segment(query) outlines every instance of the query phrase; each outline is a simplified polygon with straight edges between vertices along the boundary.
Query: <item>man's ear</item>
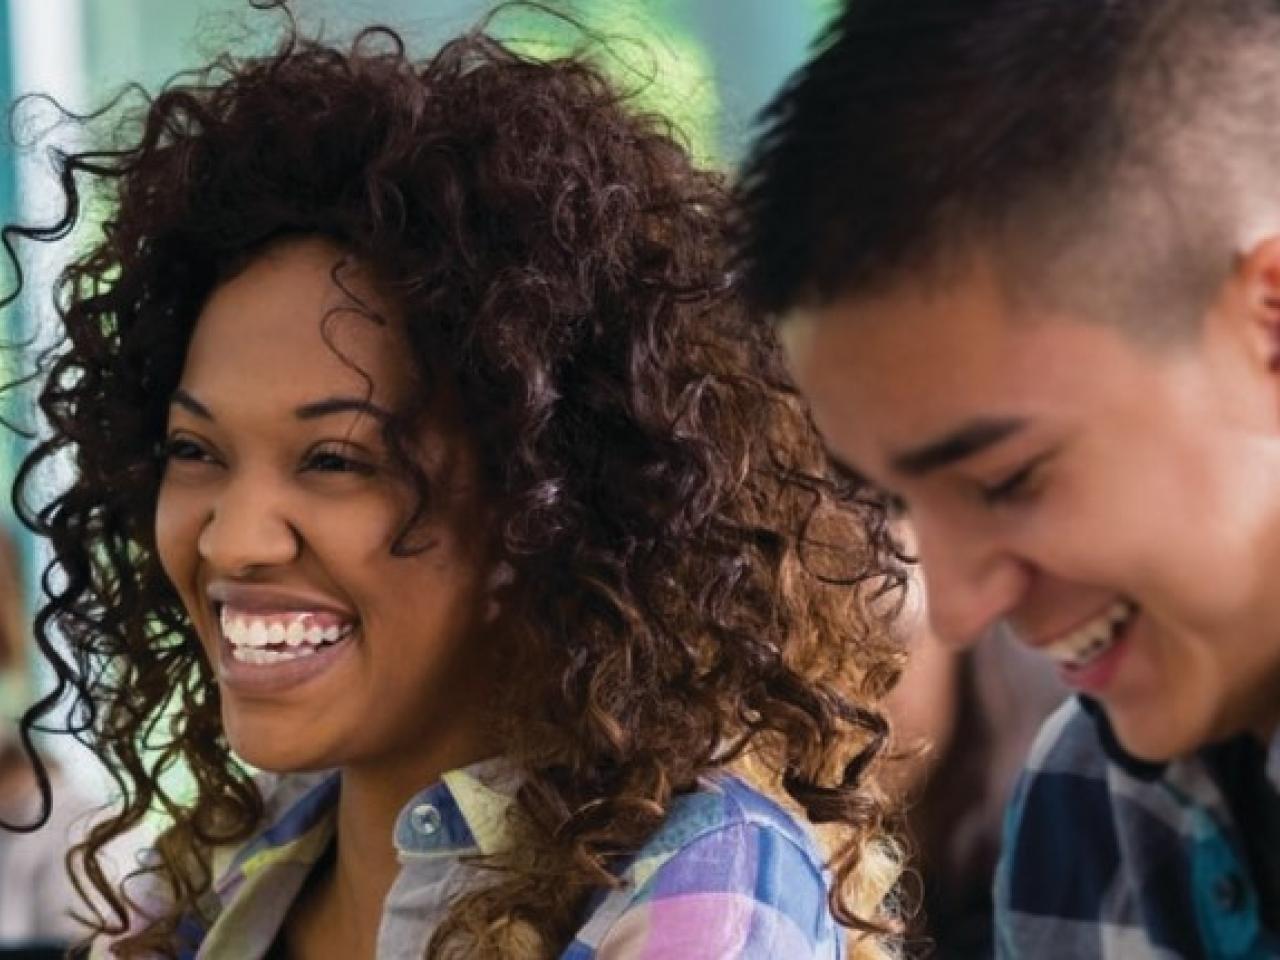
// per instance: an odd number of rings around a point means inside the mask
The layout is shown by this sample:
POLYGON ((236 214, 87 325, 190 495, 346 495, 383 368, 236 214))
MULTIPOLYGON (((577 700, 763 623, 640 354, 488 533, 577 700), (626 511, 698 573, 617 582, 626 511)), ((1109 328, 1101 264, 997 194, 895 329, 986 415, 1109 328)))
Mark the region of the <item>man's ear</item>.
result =
POLYGON ((1280 374, 1280 235, 1265 237, 1240 256, 1236 262, 1232 284, 1235 288, 1233 311, 1242 325, 1250 353, 1271 372, 1280 374))

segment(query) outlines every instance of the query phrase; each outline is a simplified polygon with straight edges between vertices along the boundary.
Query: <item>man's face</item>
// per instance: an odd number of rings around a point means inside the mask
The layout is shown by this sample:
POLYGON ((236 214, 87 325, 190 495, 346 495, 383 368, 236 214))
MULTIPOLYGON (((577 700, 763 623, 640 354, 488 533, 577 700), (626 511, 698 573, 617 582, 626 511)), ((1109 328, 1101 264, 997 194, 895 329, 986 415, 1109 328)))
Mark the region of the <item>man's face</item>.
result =
POLYGON ((1101 701, 1123 746, 1139 757, 1164 760, 1245 729, 1267 736, 1280 720, 1280 398, 1275 376, 1241 332, 1243 302, 1228 283, 1197 338, 1161 347, 1140 343, 1116 327, 1014 308, 987 271, 977 268, 939 291, 908 289, 872 299, 845 299, 793 319, 784 331, 794 372, 835 455, 903 504, 917 539, 934 629, 945 642, 969 644, 1002 619, 1027 643, 1059 662, 1065 682, 1101 701))

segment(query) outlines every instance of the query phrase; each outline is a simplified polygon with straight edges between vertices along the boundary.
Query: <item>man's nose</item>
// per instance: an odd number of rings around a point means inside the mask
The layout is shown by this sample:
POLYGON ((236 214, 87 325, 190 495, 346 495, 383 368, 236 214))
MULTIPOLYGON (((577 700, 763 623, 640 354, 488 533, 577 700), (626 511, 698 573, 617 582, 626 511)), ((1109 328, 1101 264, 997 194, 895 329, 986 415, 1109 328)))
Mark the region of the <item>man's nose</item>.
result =
POLYGON ((1029 581, 1027 566, 1000 545, 954 531, 916 527, 917 551, 923 577, 931 627, 939 640, 948 646, 961 648, 973 645, 992 627, 1016 608, 1026 591, 1029 581))

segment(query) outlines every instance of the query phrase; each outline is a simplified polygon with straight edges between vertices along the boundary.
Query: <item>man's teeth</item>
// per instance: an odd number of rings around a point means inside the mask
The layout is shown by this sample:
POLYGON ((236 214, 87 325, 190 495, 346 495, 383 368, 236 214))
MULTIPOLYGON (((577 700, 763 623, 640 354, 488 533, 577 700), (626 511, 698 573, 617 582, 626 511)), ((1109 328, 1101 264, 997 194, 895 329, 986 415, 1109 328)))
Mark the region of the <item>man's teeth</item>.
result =
POLYGON ((264 616, 232 610, 224 606, 220 613, 220 624, 223 635, 231 645, 233 656, 239 661, 257 664, 278 663, 312 655, 319 649, 343 639, 355 629, 353 622, 334 623, 332 616, 306 612, 290 613, 274 613, 264 616))
POLYGON ((1126 626, 1130 623, 1137 611, 1136 605, 1127 600, 1117 600, 1101 614, 1060 640, 1046 647, 1045 651, 1053 660, 1071 669, 1082 669, 1111 649, 1126 626))

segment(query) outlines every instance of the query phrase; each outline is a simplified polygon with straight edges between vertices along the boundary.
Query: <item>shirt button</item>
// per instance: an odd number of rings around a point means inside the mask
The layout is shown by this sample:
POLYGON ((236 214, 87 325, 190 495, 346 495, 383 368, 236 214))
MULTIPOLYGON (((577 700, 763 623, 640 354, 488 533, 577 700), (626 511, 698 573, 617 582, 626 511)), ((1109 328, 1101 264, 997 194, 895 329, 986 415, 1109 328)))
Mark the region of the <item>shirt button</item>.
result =
POLYGON ((1228 913, 1235 913, 1239 911, 1245 906, 1247 899, 1247 891, 1243 880, 1239 874, 1234 872, 1224 874, 1215 881, 1212 888, 1212 894, 1214 901, 1220 909, 1228 913))
POLYGON ((441 816, 435 805, 428 803, 423 803, 414 807, 410 814, 410 821, 415 830, 427 837, 435 835, 441 827, 441 816))

